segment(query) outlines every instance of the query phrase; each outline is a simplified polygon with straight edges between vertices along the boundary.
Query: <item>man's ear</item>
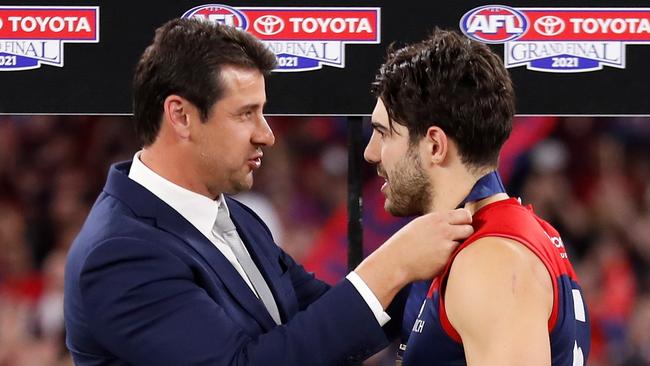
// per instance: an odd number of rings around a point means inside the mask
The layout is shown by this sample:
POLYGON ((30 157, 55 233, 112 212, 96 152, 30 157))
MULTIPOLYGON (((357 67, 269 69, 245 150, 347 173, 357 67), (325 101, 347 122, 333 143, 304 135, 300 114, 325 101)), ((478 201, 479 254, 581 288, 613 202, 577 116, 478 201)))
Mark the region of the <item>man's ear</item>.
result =
POLYGON ((444 131, 440 127, 434 126, 430 126, 427 131, 423 143, 426 148, 425 155, 431 165, 439 165, 446 161, 449 147, 449 141, 444 131))
POLYGON ((190 114, 191 104, 184 98, 174 94, 171 95, 167 96, 163 104, 164 111, 163 109, 164 116, 163 120, 180 139, 187 139, 190 135, 190 129, 191 123, 190 114))

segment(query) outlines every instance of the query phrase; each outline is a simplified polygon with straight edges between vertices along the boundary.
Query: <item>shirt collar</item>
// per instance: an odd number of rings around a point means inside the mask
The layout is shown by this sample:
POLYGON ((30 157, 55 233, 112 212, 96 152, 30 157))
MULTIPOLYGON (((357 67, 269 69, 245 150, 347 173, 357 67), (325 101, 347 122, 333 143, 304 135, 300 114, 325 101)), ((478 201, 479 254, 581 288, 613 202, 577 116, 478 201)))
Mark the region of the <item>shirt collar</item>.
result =
POLYGON ((140 184, 174 209, 209 239, 217 216, 218 210, 225 209, 229 217, 229 210, 222 193, 216 200, 214 200, 175 184, 159 175, 144 164, 140 159, 141 150, 135 153, 128 177, 140 184))

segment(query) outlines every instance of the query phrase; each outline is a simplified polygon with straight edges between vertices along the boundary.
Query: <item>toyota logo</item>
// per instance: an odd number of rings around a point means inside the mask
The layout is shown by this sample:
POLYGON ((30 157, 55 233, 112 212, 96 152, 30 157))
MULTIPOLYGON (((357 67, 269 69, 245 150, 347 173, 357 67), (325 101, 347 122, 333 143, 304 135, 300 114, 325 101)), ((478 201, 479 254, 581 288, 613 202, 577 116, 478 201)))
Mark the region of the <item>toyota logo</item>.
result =
POLYGON ((540 34, 546 36, 554 36, 559 34, 564 31, 565 27, 565 22, 560 18, 552 15, 549 15, 538 18, 534 23, 534 29, 540 34))
POLYGON ((265 15, 260 17, 255 20, 253 25, 255 30, 260 34, 269 36, 277 34, 281 32, 284 28, 284 21, 280 18, 274 15, 265 15))

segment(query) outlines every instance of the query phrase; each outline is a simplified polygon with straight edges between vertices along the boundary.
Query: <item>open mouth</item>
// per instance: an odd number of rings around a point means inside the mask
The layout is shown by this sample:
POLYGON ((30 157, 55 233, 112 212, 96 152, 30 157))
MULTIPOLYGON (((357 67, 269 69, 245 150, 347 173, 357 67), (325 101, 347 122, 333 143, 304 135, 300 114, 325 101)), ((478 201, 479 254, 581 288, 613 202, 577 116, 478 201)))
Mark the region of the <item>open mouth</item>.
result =
POLYGON ((250 168, 254 170, 260 168, 262 160, 263 154, 262 152, 258 152, 250 158, 247 162, 250 168))
POLYGON ((384 178, 384 182, 380 189, 381 191, 381 192, 385 193, 385 191, 388 187, 389 186, 389 182, 387 178, 384 178))
POLYGON ((252 169, 256 169, 260 168, 262 159, 260 158, 262 157, 259 157, 251 159, 248 160, 248 164, 252 169))

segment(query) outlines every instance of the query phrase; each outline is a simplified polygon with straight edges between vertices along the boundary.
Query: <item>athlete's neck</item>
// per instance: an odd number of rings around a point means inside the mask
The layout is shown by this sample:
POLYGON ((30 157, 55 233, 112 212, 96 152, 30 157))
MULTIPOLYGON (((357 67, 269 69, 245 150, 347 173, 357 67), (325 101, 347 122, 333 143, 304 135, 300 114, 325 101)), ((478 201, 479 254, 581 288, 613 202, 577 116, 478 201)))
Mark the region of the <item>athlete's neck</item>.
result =
MULTIPOLYGON (((431 210, 431 212, 436 211, 450 210, 456 208, 459 204, 465 200, 479 180, 484 176, 494 170, 494 168, 489 168, 470 170, 460 164, 451 169, 438 170, 436 175, 432 179, 432 184, 435 189, 431 210)), ((472 215, 481 208, 491 203, 501 200, 507 199, 508 195, 504 193, 499 193, 479 200, 466 203, 463 207, 469 210, 472 215)))
POLYGON ((455 145, 451 143, 450 147, 453 151, 447 154, 442 162, 429 163, 425 166, 432 190, 429 205, 427 212, 437 212, 454 209, 462 205, 469 210, 472 215, 482 207, 491 203, 508 198, 507 194, 499 194, 504 191, 498 175, 489 174, 496 170, 496 165, 472 166, 464 163, 455 149, 455 145), (475 187, 481 179, 480 186, 477 191, 473 192, 475 187), (463 204, 469 200, 474 201, 463 204), (486 194, 491 196, 485 197, 486 194))

